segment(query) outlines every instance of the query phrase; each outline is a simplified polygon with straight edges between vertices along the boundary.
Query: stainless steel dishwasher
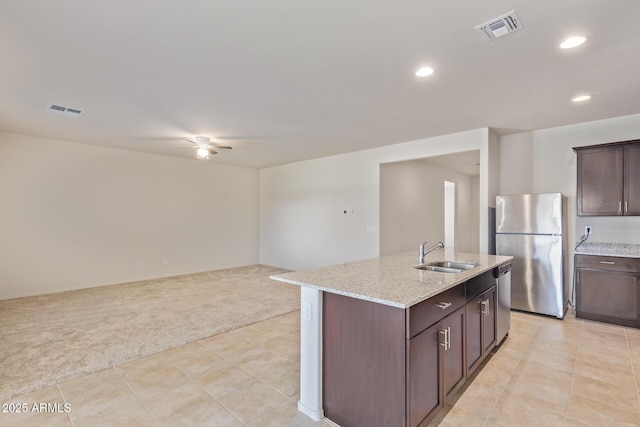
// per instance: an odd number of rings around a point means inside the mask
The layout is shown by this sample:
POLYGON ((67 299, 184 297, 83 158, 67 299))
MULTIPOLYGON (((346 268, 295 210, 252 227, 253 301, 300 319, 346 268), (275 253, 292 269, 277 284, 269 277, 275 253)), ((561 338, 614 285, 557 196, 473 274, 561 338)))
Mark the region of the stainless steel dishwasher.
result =
POLYGON ((510 328, 511 296, 511 270, 512 266, 511 261, 507 263, 494 268, 494 276, 496 279, 497 289, 497 293, 496 328, 496 345, 499 345, 504 339, 508 333, 510 328))

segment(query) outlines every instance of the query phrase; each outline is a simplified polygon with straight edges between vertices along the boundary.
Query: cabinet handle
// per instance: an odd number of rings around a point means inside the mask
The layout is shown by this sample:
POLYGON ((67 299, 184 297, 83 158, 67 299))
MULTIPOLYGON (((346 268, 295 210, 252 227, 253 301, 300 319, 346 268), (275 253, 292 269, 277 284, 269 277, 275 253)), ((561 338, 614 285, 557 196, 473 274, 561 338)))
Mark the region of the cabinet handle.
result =
POLYGON ((489 314, 489 299, 479 302, 481 303, 481 314, 483 314, 486 316, 490 315, 489 314))
POLYGON ((435 306, 440 308, 444 310, 445 309, 446 309, 452 305, 452 303, 448 302, 442 302, 435 304, 435 306))
POLYGON ((625 213, 628 213, 628 201, 625 200, 625 213))
POLYGON ((619 201, 619 204, 618 213, 622 213, 622 201, 619 201))
POLYGON ((444 330, 439 330, 439 332, 443 337, 443 341, 439 343, 442 347, 443 345, 445 352, 448 348, 449 344, 448 335, 448 330, 446 329, 442 329, 444 330))
POLYGON ((450 338, 451 334, 451 329, 452 328, 448 327, 445 329, 439 330, 439 332, 443 337, 443 342, 440 342, 440 345, 443 346, 445 351, 451 348, 451 342, 450 338))
POLYGON ((615 262, 609 261, 600 261, 600 264, 602 264, 615 265, 615 262))

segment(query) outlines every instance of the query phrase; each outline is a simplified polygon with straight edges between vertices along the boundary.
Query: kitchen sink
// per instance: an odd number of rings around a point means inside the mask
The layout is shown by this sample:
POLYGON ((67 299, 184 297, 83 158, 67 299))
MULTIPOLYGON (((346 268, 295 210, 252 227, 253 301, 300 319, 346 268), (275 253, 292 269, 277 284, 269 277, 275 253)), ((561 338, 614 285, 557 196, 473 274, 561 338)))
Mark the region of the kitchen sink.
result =
POLYGON ((464 271, 464 270, 458 268, 454 268, 442 266, 434 265, 421 264, 417 266, 414 267, 417 269, 429 271, 439 272, 446 273, 460 273, 464 271))
POLYGON ((446 268, 450 269, 469 270, 477 266, 478 264, 466 262, 458 261, 440 261, 438 262, 432 262, 426 265, 429 266, 446 268))

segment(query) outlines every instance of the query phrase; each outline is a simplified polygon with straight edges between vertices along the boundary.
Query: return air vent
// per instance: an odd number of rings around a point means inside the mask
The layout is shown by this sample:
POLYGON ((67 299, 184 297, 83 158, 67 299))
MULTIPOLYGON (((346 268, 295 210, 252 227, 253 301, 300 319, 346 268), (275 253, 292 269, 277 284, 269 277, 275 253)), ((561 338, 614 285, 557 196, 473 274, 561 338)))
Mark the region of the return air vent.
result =
POLYGON ((62 106, 53 104, 49 106, 49 110, 54 112, 61 113, 72 116, 79 116, 82 112, 83 111, 77 109, 69 108, 62 106))
POLYGON ((52 104, 49 108, 51 110, 55 112, 59 112, 64 113, 66 110, 66 108, 61 106, 55 105, 52 104))
POLYGON ((483 24, 474 27, 476 31, 480 34, 483 40, 490 41, 521 29, 522 25, 515 11, 511 11, 497 18, 491 20, 483 24))

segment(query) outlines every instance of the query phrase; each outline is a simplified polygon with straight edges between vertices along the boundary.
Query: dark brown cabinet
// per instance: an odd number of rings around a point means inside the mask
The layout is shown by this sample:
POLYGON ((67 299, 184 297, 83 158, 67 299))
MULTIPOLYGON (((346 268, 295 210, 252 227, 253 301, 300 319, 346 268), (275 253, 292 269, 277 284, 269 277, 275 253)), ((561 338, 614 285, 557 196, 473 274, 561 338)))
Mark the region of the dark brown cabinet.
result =
POLYGON ((576 317, 605 322, 634 327, 640 327, 640 259, 586 255, 576 255, 576 317))
POLYGON ((410 427, 425 425, 464 382, 466 378, 464 347, 465 347, 465 285, 462 284, 448 290, 435 297, 410 308, 407 313, 408 324, 407 357, 407 420, 410 427))
POLYGON ((640 215, 640 171, 633 165, 638 165, 640 160, 640 140, 634 140, 624 142, 573 148, 577 153, 577 215, 582 216, 607 216, 640 215))
POLYGON ((640 215, 640 141, 635 144, 628 144, 624 146, 624 202, 625 204, 624 209, 625 215, 640 215))
POLYGON ((441 325, 437 323, 423 331, 412 339, 408 340, 407 349, 407 364, 409 374, 407 392, 407 416, 409 426, 418 426, 438 410, 444 406, 444 400, 441 391, 441 365, 440 361, 441 349, 445 346, 444 335, 441 325))
POLYGON ((441 346, 442 360, 443 384, 444 401, 447 402, 463 383, 466 378, 465 360, 464 355, 465 329, 465 309, 462 307, 441 321, 441 326, 440 333, 446 337, 446 347, 441 346))
POLYGON ((445 404, 451 395, 455 393, 464 382, 466 378, 464 358, 464 336, 465 312, 464 306, 460 308, 408 341, 408 358, 407 417, 411 427, 419 426, 445 404))
POLYGON ((457 392, 467 379, 467 347, 470 340, 477 340, 481 357, 489 353, 496 343, 495 326, 496 289, 492 271, 488 271, 468 281, 452 287, 429 299, 404 309, 325 292, 323 299, 323 409, 326 417, 343 427, 360 426, 378 426, 419 427, 426 426, 450 398, 457 392), (468 332, 470 323, 467 318, 468 306, 478 305, 478 334, 468 332), (468 295, 473 295, 473 301, 468 301, 468 295))
POLYGON ((496 317, 497 297, 497 287, 494 287, 484 294, 484 302, 485 304, 481 313, 482 317, 483 333, 482 339, 483 345, 483 355, 486 357, 495 346, 497 344, 496 339, 496 323, 497 315, 496 317))
POLYGON ((496 287, 495 285, 476 298, 469 301, 465 307, 466 313, 467 335, 466 355, 467 363, 467 375, 476 369, 493 348, 496 343, 496 298, 497 296, 496 287))

